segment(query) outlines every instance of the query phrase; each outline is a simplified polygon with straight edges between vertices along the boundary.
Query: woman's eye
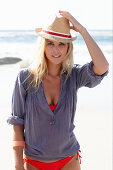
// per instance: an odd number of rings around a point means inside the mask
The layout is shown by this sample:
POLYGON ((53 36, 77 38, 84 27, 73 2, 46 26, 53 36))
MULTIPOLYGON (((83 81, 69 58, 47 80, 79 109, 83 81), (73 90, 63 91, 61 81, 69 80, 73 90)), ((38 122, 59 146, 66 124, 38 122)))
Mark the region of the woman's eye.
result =
POLYGON ((66 45, 63 43, 58 44, 61 46, 62 46, 66 45))
POLYGON ((48 42, 48 45, 53 45, 53 43, 52 42, 48 42))

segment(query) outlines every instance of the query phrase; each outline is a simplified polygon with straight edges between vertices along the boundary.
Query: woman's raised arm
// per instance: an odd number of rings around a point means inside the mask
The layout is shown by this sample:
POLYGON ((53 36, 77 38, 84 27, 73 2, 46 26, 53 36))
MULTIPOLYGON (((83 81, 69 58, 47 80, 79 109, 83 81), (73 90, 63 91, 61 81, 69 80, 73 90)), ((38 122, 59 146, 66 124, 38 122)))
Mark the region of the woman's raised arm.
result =
POLYGON ((93 39, 85 28, 68 12, 64 11, 59 11, 60 15, 61 15, 69 20, 72 25, 71 27, 70 25, 70 28, 81 34, 85 42, 91 57, 94 65, 93 66, 92 68, 95 74, 97 75, 101 75, 103 74, 108 70, 109 66, 109 65, 104 55, 101 50, 93 39))

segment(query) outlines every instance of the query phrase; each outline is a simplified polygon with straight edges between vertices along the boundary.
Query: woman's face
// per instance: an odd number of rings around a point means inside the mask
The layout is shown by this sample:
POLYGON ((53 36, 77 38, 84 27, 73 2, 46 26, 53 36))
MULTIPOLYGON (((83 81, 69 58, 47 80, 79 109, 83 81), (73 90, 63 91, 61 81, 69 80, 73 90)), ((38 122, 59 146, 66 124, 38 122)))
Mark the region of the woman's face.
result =
POLYGON ((45 54, 48 60, 55 64, 59 64, 62 63, 65 58, 66 54, 67 54, 68 44, 69 43, 65 43, 51 40, 47 39, 46 38, 45 50, 45 54))

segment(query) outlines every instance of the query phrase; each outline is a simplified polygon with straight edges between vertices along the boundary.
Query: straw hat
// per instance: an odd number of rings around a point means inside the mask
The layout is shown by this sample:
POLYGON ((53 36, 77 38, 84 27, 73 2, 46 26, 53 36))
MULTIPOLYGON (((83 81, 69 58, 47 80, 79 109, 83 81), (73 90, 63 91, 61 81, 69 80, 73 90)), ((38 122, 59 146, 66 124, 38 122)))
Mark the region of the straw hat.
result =
POLYGON ((37 34, 44 38, 56 41, 65 42, 70 42, 74 41, 77 37, 76 36, 72 37, 72 35, 70 33, 70 27, 69 22, 66 18, 62 17, 59 13, 59 17, 58 14, 55 14, 51 16, 46 24, 47 25, 43 28, 37 28, 35 29, 36 33, 39 33, 37 34))

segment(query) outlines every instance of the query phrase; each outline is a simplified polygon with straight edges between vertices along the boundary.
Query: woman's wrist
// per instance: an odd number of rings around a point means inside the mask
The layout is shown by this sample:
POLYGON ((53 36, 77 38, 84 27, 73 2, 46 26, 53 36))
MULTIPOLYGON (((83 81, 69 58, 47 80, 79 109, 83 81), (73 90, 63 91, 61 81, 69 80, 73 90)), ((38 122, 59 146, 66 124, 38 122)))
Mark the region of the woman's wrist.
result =
POLYGON ((83 36, 87 31, 85 27, 81 26, 81 29, 80 27, 79 33, 83 36))
POLYGON ((14 155, 15 167, 16 170, 20 168, 22 169, 23 167, 23 148, 21 147, 17 147, 13 148, 14 155))
POLYGON ((21 163, 17 164, 19 163, 15 164, 15 167, 14 165, 15 169, 16 170, 21 170, 22 169, 23 170, 24 168, 23 162, 21 163))

